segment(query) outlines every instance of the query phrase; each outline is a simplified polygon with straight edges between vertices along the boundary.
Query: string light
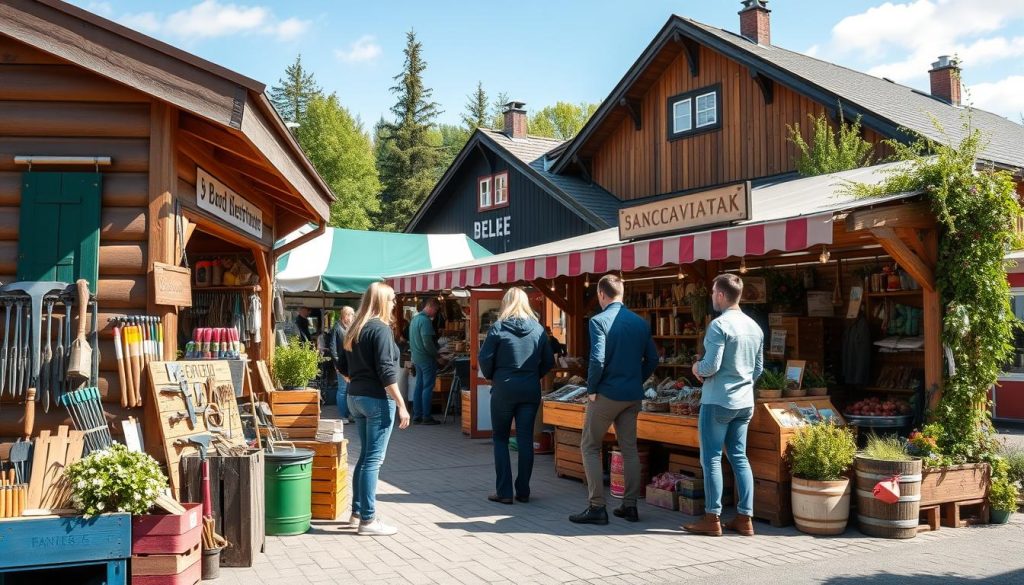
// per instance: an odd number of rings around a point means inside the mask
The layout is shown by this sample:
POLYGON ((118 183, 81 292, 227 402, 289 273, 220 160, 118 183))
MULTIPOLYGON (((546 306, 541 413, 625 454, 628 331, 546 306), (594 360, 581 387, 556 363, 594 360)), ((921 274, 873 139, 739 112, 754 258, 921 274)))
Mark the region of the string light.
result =
POLYGON ((681 265, 678 270, 677 276, 677 280, 681 280, 680 281, 684 280, 686 276, 682 270, 681 265))
POLYGON ((830 259, 830 253, 827 247, 823 245, 821 254, 819 256, 819 262, 822 264, 827 264, 830 259))
POLYGON ((739 269, 739 273, 741 274, 745 274, 749 271, 748 270, 745 260, 745 256, 741 258, 741 263, 739 269))
POLYGON ((589 288, 590 284, 589 275, 589 273, 585 275, 585 283, 584 281, 585 288, 589 288))

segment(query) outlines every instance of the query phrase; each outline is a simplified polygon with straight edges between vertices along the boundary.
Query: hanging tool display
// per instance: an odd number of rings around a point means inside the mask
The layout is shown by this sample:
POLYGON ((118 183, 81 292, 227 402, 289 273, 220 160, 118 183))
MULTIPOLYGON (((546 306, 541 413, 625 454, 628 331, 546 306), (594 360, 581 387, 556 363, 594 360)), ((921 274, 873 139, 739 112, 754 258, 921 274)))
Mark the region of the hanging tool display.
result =
POLYGON ((163 348, 162 334, 163 322, 160 317, 149 315, 121 316, 112 317, 108 321, 114 324, 113 330, 115 353, 118 370, 118 380, 120 384, 120 400, 122 407, 137 408, 143 405, 141 380, 144 370, 151 362, 162 360, 163 348))
POLYGON ((113 442, 98 388, 94 387, 88 387, 69 392, 62 397, 62 405, 66 407, 76 429, 85 432, 85 453, 104 449, 110 446, 113 442))

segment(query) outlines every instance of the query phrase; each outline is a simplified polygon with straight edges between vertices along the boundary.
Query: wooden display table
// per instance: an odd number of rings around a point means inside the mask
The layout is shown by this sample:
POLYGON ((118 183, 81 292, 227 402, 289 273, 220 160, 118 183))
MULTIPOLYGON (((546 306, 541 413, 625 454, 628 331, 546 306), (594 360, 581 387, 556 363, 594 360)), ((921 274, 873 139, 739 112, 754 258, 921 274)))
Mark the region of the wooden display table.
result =
MULTIPOLYGON (((846 424, 827 396, 774 400, 758 400, 748 431, 747 453, 755 480, 754 516, 768 521, 777 527, 792 524, 789 470, 784 458, 789 439, 797 430, 797 426, 786 426, 785 413, 793 403, 798 407, 813 406, 817 409, 831 409, 837 423, 846 424)), ((637 428, 638 439, 698 450, 700 445, 696 416, 684 416, 661 413, 642 412, 638 417, 637 428)), ((544 401, 543 406, 543 421, 560 429, 582 430, 585 412, 584 404, 544 401)), ((560 475, 572 475, 559 471, 560 475)))

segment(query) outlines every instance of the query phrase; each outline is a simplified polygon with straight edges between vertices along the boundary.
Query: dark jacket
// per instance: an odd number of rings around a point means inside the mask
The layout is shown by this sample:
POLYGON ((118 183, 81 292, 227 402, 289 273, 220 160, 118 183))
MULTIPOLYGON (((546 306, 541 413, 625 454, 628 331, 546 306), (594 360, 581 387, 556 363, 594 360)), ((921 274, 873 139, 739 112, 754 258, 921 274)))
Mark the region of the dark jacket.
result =
POLYGON ((294 320, 294 322, 298 331, 298 336, 300 341, 306 343, 313 343, 313 337, 310 331, 311 324, 308 318, 301 315, 297 315, 294 320))
POLYGON ((347 334, 347 329, 343 327, 339 319, 332 328, 327 343, 332 359, 333 366, 336 370, 340 370, 340 365, 341 359, 344 353, 344 339, 347 334))
POLYGON ((628 310, 619 301, 610 304, 600 313, 590 319, 589 328, 591 347, 587 382, 589 394, 598 393, 613 400, 634 401, 643 399, 643 384, 655 370, 659 362, 658 352, 651 336, 649 324, 645 320, 628 310))
POLYGON ((865 317, 861 315, 845 330, 842 340, 842 365, 843 383, 853 385, 866 385, 870 383, 871 363, 871 355, 873 350, 870 325, 865 317))
POLYGON ((339 371, 350 378, 348 389, 348 395, 373 397, 382 399, 388 397, 384 387, 397 383, 398 377, 400 355, 390 327, 378 319, 373 319, 366 324, 354 344, 352 351, 344 351, 339 357, 339 371))
POLYGON ((495 322, 490 329, 478 354, 479 366, 484 377, 492 381, 492 392, 498 397, 519 402, 539 401, 541 388, 540 379, 550 371, 555 363, 547 336, 543 328, 537 321, 514 318, 495 322))

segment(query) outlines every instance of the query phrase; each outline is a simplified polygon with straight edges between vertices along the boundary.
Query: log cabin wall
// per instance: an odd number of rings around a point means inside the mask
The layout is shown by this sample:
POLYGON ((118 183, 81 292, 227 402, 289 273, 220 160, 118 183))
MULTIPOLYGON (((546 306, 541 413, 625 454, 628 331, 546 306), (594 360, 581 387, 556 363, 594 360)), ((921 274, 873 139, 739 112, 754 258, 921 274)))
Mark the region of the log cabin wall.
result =
MULTIPOLYGON (((149 97, 0 35, 0 283, 14 282, 18 257, 18 233, 22 175, 28 168, 13 163, 14 155, 110 156, 113 165, 99 168, 103 176, 98 281, 100 366, 99 387, 109 414, 120 419, 130 414, 120 409, 117 370, 109 317, 119 314, 145 314, 147 309, 148 223, 151 109, 155 106, 149 97)), ((0 413, 0 436, 20 435, 23 409, 5 406, 0 413)), ((36 430, 56 427, 67 419, 65 410, 52 405, 48 416, 37 406, 36 430)), ((93 171, 90 167, 36 167, 41 171, 93 171)))
MULTIPOLYGON (((825 106, 776 83, 772 103, 767 104, 749 69, 701 45, 698 76, 692 76, 684 53, 680 51, 640 99, 641 130, 637 130, 633 119, 626 115, 610 116, 606 124, 611 124, 606 138, 598 144, 585 147, 591 154, 592 175, 596 182, 622 200, 630 200, 768 176, 795 170, 796 148, 788 139, 787 125, 798 123, 805 140, 810 138, 808 115, 817 116, 826 112, 825 106), (668 99, 679 94, 720 84, 722 128, 670 141, 668 137, 668 99)), ((864 138, 878 145, 883 137, 866 129, 864 138)), ((877 154, 888 152, 882 147, 877 154)))

